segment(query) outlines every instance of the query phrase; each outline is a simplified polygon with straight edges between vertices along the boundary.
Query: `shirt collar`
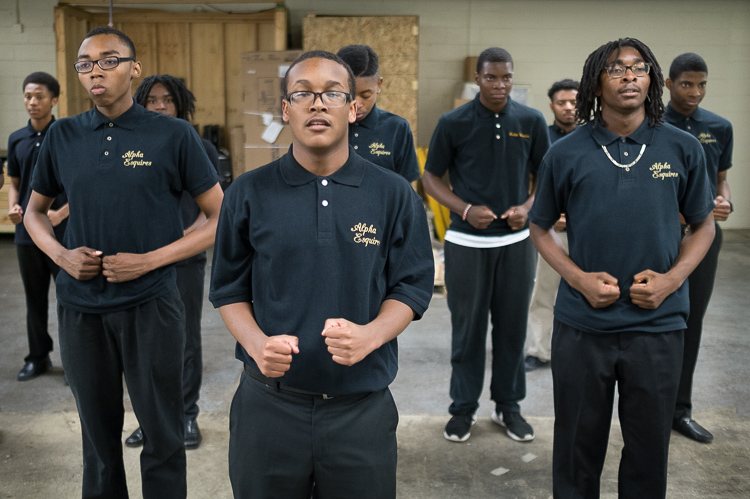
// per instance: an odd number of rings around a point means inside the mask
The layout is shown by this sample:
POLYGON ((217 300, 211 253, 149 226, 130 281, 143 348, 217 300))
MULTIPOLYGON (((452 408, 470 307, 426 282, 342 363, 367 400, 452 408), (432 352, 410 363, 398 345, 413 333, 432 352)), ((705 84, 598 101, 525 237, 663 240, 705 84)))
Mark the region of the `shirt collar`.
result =
POLYGON ((493 117, 497 114, 504 115, 508 109, 511 104, 512 100, 510 96, 508 96, 506 105, 501 111, 497 112, 491 110, 484 106, 480 101, 480 96, 478 92, 474 99, 475 108, 478 116, 481 118, 488 118, 493 117))
POLYGON ((117 126, 129 130, 134 130, 147 110, 134 101, 132 106, 126 111, 115 119, 110 119, 105 116, 95 107, 92 109, 91 122, 92 129, 97 129, 111 122, 117 126))
MULTIPOLYGON (((592 136, 599 145, 608 145, 622 138, 620 136, 606 129, 595 119, 589 123, 589 129, 592 136)), ((651 144, 655 128, 648 125, 648 118, 644 118, 640 126, 626 138, 634 142, 640 144, 651 144)))
POLYGON ((702 122, 704 118, 704 114, 701 108, 697 107, 695 111, 689 116, 685 116, 677 111, 672 107, 670 102, 667 106, 667 115, 673 122, 686 120, 688 118, 700 122, 702 122))
POLYGON ((26 130, 29 137, 33 136, 37 136, 38 133, 45 135, 54 121, 56 120, 53 114, 50 122, 40 131, 38 131, 32 126, 30 118, 27 124, 26 130))
POLYGON ((369 129, 373 130, 377 128, 379 121, 379 109, 374 104, 372 109, 364 119, 359 122, 359 126, 362 126, 369 129))
MULTIPOLYGON (((339 184, 347 185, 357 187, 361 184, 365 171, 364 166, 365 160, 361 158, 351 146, 349 146, 349 157, 344 165, 338 170, 327 178, 339 184)), ((292 146, 290 146, 288 153, 282 157, 280 166, 282 176, 287 184, 291 186, 300 186, 311 182, 320 177, 310 172, 300 165, 294 157, 292 153, 292 146)))
POLYGON ((569 132, 567 132, 560 127, 555 123, 549 126, 557 133, 561 135, 566 135, 573 132, 575 128, 569 132))

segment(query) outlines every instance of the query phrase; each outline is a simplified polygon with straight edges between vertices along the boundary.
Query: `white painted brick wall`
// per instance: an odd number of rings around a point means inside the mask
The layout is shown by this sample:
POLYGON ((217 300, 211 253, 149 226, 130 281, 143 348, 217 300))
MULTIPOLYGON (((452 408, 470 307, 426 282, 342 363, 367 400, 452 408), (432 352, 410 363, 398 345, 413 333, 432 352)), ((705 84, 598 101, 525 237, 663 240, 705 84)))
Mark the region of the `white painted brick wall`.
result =
POLYGON ((36 71, 44 71, 56 76, 54 21, 54 8, 57 4, 57 0, 0 0, 0 149, 6 149, 8 137, 12 132, 24 126, 29 119, 23 104, 22 85, 25 76, 36 71), (18 2, 22 31, 18 33, 16 6, 18 2))

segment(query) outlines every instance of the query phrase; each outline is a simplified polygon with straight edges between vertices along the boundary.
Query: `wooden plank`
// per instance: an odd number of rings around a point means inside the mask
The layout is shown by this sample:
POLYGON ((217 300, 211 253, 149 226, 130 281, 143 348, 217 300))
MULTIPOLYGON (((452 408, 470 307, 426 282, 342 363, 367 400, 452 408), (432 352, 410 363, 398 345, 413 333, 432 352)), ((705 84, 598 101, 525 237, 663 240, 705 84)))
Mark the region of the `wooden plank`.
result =
POLYGON ((225 105, 226 99, 226 93, 224 83, 225 74, 224 51, 224 25, 219 23, 215 24, 196 23, 191 26, 191 34, 190 38, 192 63, 191 89, 196 97, 196 109, 194 123, 202 125, 226 125, 225 105))
POLYGON ((225 68, 226 114, 226 124, 228 128, 239 127, 243 126, 244 104, 244 85, 242 67, 242 52, 257 51, 258 24, 226 24, 225 29, 225 46, 224 50, 225 68))
POLYGON ((156 30, 159 50, 157 52, 157 67, 159 74, 168 74, 183 79, 188 88, 192 88, 192 84, 190 44, 185 42, 189 40, 190 32, 190 25, 182 23, 156 23, 156 30))
MULTIPOLYGON (((229 23, 262 22, 276 23, 276 9, 248 14, 228 14, 208 12, 171 12, 148 9, 127 9, 115 13, 113 17, 116 23, 136 23, 140 22, 173 23, 179 22, 191 24, 200 23, 229 23)), ((108 22, 108 13, 97 12, 92 14, 92 21, 98 26, 106 26, 108 22)))
MULTIPOLYGON (((262 3, 268 3, 268 0, 201 0, 199 4, 239 4, 262 3)), ((109 6, 109 0, 74 0, 67 2, 63 1, 59 2, 61 5, 70 4, 96 6, 109 6)), ((146 3, 142 0, 116 0, 117 5, 138 4, 146 3)), ((158 4, 181 4, 190 3, 185 0, 158 0, 158 4)), ((278 5, 283 5, 286 0, 273 0, 278 5)))
POLYGON ((122 23, 120 29, 130 37, 134 44, 136 49, 136 59, 141 62, 142 68, 141 77, 134 79, 132 83, 132 90, 134 91, 146 76, 159 73, 158 59, 157 34, 156 23, 122 23))
POLYGON ((77 57, 78 49, 85 35, 88 31, 90 14, 68 6, 55 8, 55 28, 57 59, 57 78, 61 86, 61 92, 58 104, 58 117, 66 117, 78 114, 91 108, 91 101, 79 81, 78 76, 73 67, 77 57))

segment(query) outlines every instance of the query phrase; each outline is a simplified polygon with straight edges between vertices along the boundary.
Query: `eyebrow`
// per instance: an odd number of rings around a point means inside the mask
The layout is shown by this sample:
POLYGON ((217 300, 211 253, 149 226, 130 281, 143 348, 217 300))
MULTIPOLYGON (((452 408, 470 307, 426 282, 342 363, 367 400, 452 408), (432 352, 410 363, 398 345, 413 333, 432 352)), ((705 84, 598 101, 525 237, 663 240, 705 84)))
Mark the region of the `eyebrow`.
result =
MULTIPOLYGON (((101 58, 102 57, 108 57, 114 55, 120 55, 119 51, 115 50, 107 50, 109 51, 104 51, 100 53, 101 58)), ((86 54, 82 54, 78 56, 79 61, 81 59, 89 59, 93 58, 90 55, 86 54)))
MULTIPOLYGON (((344 86, 342 83, 334 80, 330 80, 325 83, 325 88, 329 88, 337 85, 343 88, 344 86)), ((302 79, 300 80, 296 80, 296 81, 292 83, 292 85, 303 84, 311 85, 311 82, 308 80, 302 79)))

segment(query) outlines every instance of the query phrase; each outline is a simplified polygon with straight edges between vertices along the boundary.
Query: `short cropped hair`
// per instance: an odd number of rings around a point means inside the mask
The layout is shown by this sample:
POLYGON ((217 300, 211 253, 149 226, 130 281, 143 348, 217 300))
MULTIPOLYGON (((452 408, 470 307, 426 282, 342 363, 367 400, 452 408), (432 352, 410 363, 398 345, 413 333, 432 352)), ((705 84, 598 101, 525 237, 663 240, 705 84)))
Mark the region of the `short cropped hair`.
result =
POLYGON ((111 27, 106 26, 104 27, 98 27, 91 30, 84 36, 84 41, 89 38, 99 35, 115 35, 130 49, 132 58, 136 60, 136 53, 135 46, 131 39, 124 33, 116 29, 111 27))
POLYGON ((504 49, 497 47, 492 47, 484 50, 478 57, 477 62, 476 72, 480 74, 485 62, 496 63, 510 63, 512 68, 514 66, 513 59, 509 52, 504 49))
POLYGON ((343 66, 346 70, 348 74, 349 85, 350 89, 349 92, 352 96, 356 95, 356 82, 354 74, 348 64, 337 55, 327 51, 317 50, 307 52, 301 55, 290 65, 281 82, 281 92, 284 97, 288 92, 288 76, 292 68, 305 60, 315 58, 320 58, 333 61, 343 66))
POLYGON ((148 100, 148 96, 154 85, 158 84, 162 84, 172 97, 176 110, 177 118, 188 121, 192 120, 195 110, 195 96, 186 86, 183 80, 167 74, 161 74, 145 77, 136 90, 134 96, 135 101, 142 106, 146 107, 148 100))
POLYGON ((340 49, 337 54, 343 61, 347 63, 356 77, 370 77, 378 75, 379 69, 379 60, 377 55, 371 47, 367 45, 349 45, 340 49))
POLYGON ((548 96, 551 102, 554 100, 554 95, 558 92, 562 90, 579 90, 579 82, 571 79, 565 79, 560 81, 555 82, 550 88, 548 92, 548 96))
POLYGON ((677 79, 683 73, 689 71, 708 73, 707 65, 704 59, 696 53, 685 53, 676 57, 671 64, 669 71, 669 78, 673 80, 677 79))
POLYGON ((60 91, 60 86, 58 81, 54 77, 47 73, 43 72, 35 72, 28 75, 23 81, 22 92, 28 84, 37 84, 46 86, 53 98, 59 97, 60 91))

